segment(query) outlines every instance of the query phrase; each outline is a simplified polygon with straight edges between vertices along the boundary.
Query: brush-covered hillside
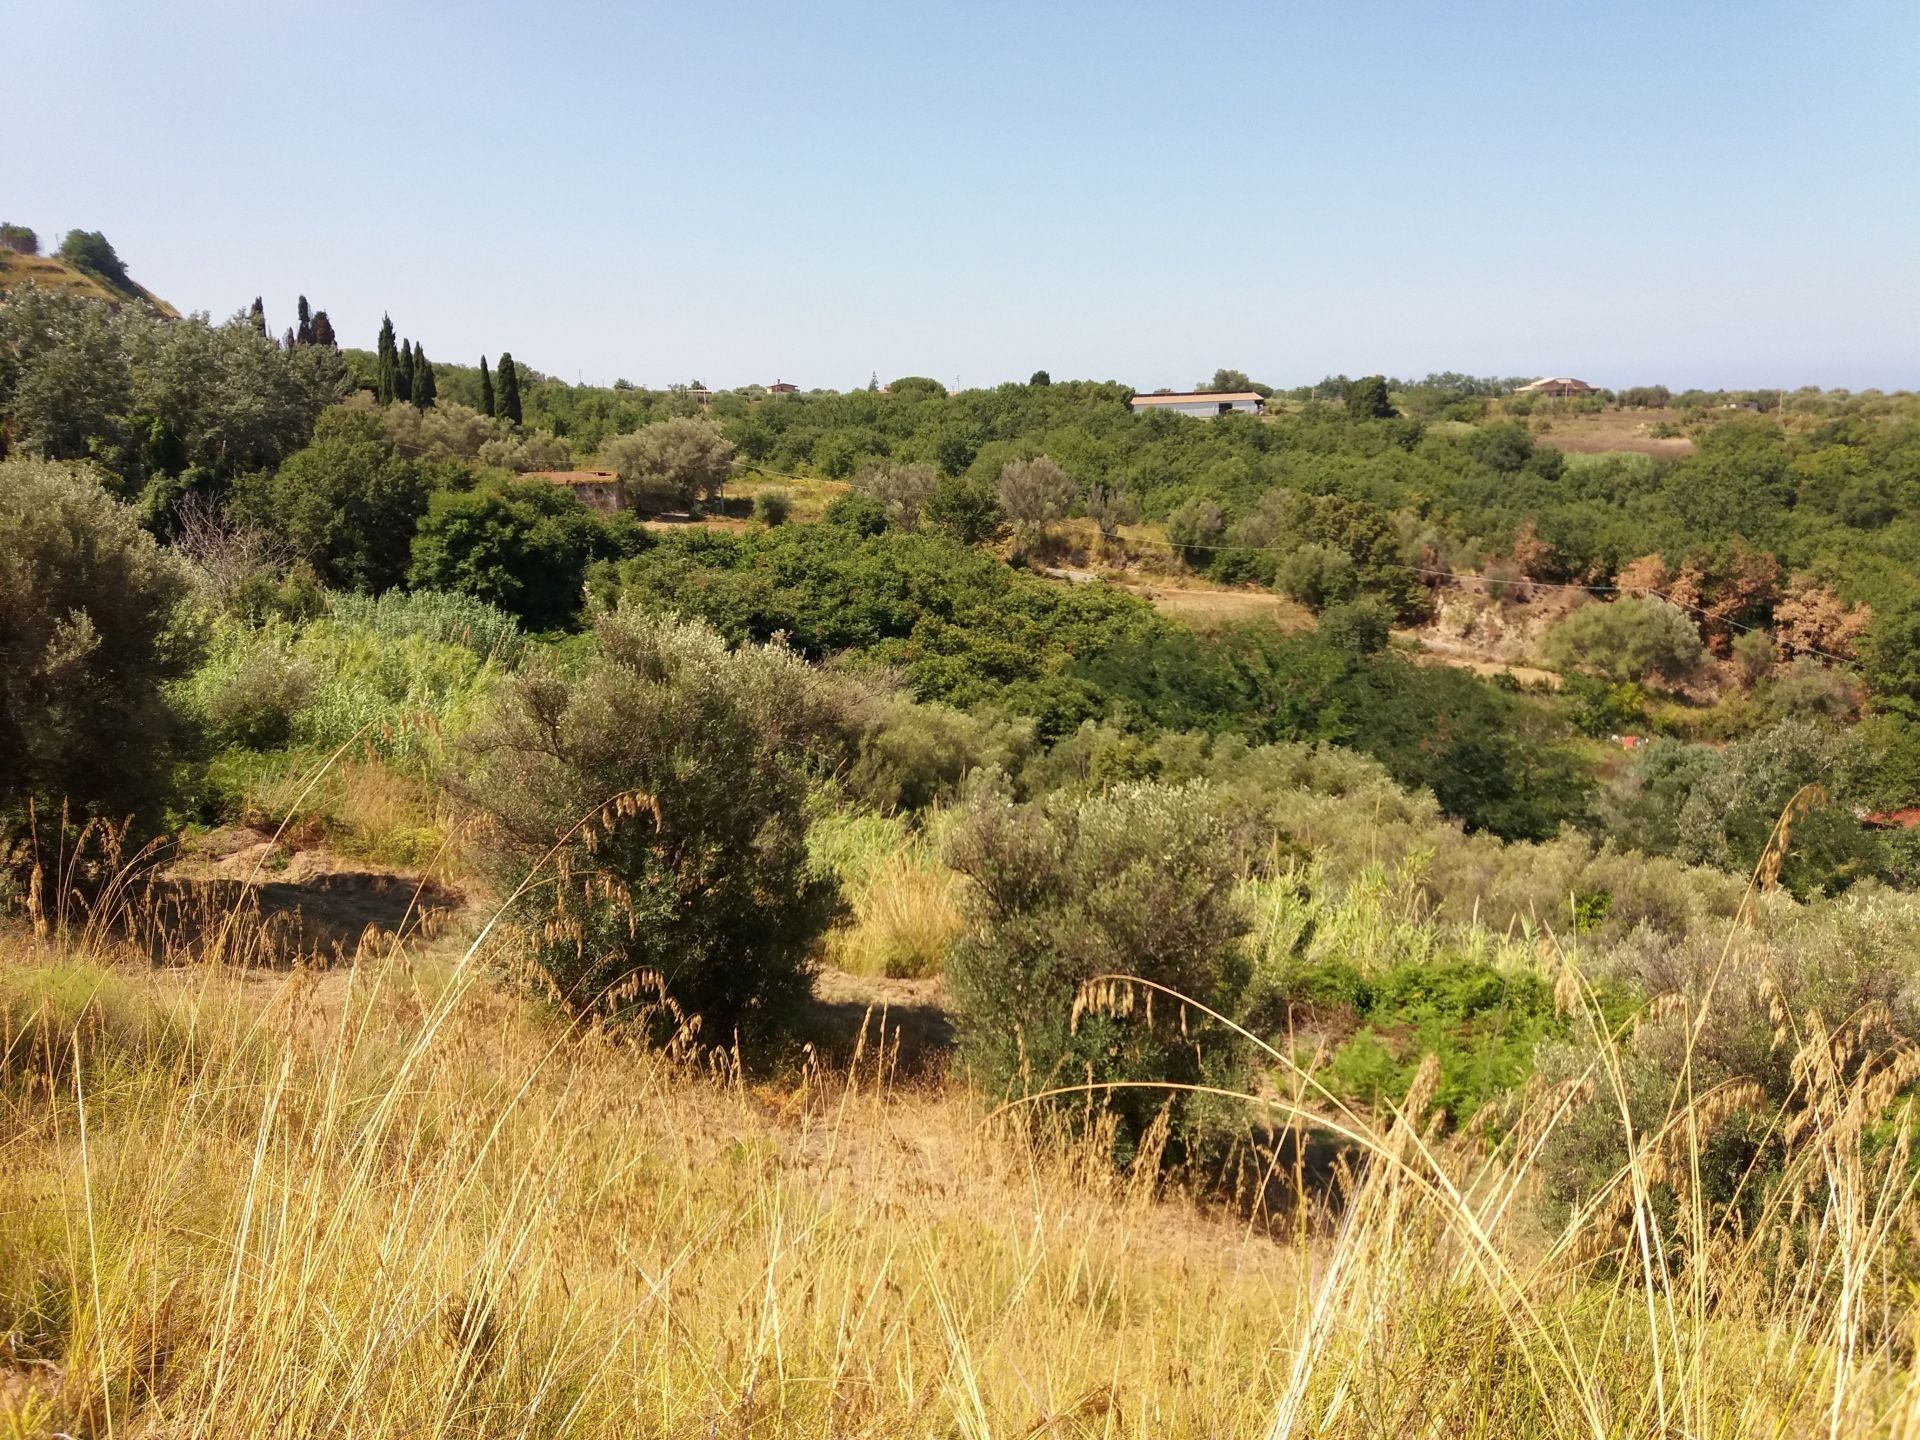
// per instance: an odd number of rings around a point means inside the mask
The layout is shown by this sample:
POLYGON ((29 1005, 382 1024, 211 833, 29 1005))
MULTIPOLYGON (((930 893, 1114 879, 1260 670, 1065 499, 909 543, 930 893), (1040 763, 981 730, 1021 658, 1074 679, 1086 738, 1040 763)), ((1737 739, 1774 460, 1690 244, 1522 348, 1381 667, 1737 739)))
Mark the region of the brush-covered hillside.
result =
POLYGON ((1614 396, 1540 403, 1500 381, 1327 381, 1254 416, 1131 415, 1124 386, 1049 380, 953 394, 924 379, 848 394, 567 387, 501 355, 465 371, 386 324, 372 352, 340 352, 319 310, 274 341, 261 313, 220 324, 29 286, 0 302, 0 1435, 923 1436, 1876 1436, 1914 1433, 1920 1283, 1920 848, 1920 633, 1910 520, 1917 418, 1909 395, 1614 396), (1644 407, 1689 444, 1600 454, 1553 446, 1563 426, 1616 434, 1644 407))
POLYGON ((15 294, 29 286, 111 304, 137 302, 168 318, 177 318, 178 311, 133 280, 105 237, 95 232, 70 231, 56 253, 41 255, 38 235, 27 227, 9 222, 0 224, 0 297, 15 294))

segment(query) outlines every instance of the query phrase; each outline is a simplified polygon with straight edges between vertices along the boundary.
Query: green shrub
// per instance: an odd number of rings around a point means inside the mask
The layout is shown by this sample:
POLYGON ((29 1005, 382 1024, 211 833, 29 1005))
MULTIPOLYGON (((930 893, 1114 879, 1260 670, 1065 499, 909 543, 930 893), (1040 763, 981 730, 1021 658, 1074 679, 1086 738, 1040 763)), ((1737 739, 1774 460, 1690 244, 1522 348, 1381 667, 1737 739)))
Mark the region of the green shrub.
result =
POLYGON ((809 991, 808 951, 832 917, 835 888, 809 865, 806 845, 808 773, 821 743, 843 724, 837 687, 781 647, 730 648, 712 629, 621 608, 598 618, 591 653, 576 674, 541 663, 503 682, 483 720, 463 742, 459 789, 491 822, 487 860, 505 890, 529 882, 513 906, 535 963, 558 1001, 574 1012, 645 1016, 657 1037, 683 1016, 699 1018, 701 1039, 721 1045, 783 1026, 809 991), (648 1013, 649 999, 665 999, 673 1009, 648 1013))
POLYGON ((1318 630, 1328 645, 1344 653, 1360 655, 1376 654, 1386 648, 1391 638, 1393 613, 1384 603, 1370 596, 1329 607, 1320 616, 1318 630))
MULTIPOLYGON (((1686 1144, 1698 1134, 1701 1196, 1712 1224, 1730 1215, 1750 1223, 1771 1200, 1792 1155, 1830 1143, 1836 1109, 1883 1143, 1893 1139, 1915 1089, 1913 1060, 1920 1042, 1920 954, 1910 896, 1856 893, 1803 906, 1776 898, 1755 908, 1734 939, 1704 928, 1675 946, 1622 945, 1606 954, 1597 978, 1656 1001, 1626 1035, 1617 1094, 1602 1078, 1593 1104, 1575 1107, 1550 1140, 1541 1165, 1553 1197, 1568 1204, 1583 1201, 1622 1170, 1628 1159, 1618 1110, 1625 1105, 1636 1137, 1647 1138, 1654 1205, 1670 1216, 1687 1202, 1667 1177, 1689 1173, 1686 1144), (1675 1099, 1719 1093, 1718 1102, 1700 1106, 1700 1130, 1677 1124, 1659 1138, 1675 1099)), ((1550 1080, 1568 1081, 1599 1061, 1599 1042, 1579 1031, 1543 1056, 1542 1073, 1550 1080)))
POLYGON ((1314 611, 1351 599, 1357 590, 1358 578, 1352 558, 1347 552, 1325 544, 1306 544, 1292 551, 1277 564, 1274 586, 1283 594, 1314 611))
POLYGON ((434 494, 412 542, 409 582, 417 586, 466 593, 513 614, 535 631, 571 627, 579 616, 586 568, 603 551, 603 528, 583 502, 566 487, 535 479, 434 494))
MULTIPOLYGON (((1235 856, 1207 787, 1134 784, 1084 798, 1067 794, 1023 806, 994 791, 978 796, 949 841, 948 862, 968 879, 968 930, 948 965, 964 1057, 991 1094, 1030 1094, 1074 1083, 1235 1081, 1244 1058, 1235 1040, 1163 996, 1125 1012, 1095 1007, 1075 1016, 1081 987, 1102 974, 1135 975, 1231 1013, 1247 974, 1242 941, 1250 922, 1234 895, 1235 856)), ((1171 1112, 1177 1154, 1192 1141, 1206 1109, 1162 1088, 1124 1088, 1094 1098, 1118 1120, 1123 1161, 1160 1113, 1171 1112)), ((1084 1110, 1086 1097, 1074 1097, 1067 1108, 1084 1110)))
POLYGON ((30 800, 53 814, 67 801, 84 814, 157 822, 189 736, 168 692, 171 683, 189 671, 200 645, 188 568, 140 529, 131 510, 110 499, 95 471, 17 458, 0 463, 0 834, 20 823, 30 800))
POLYGON ((435 479, 426 466, 398 452, 376 413, 338 406, 324 413, 315 427, 312 442, 274 471, 245 476, 235 487, 235 507, 241 518, 284 537, 330 587, 378 592, 404 581, 414 528, 426 510, 435 479))
POLYGON ((791 515, 793 505, 791 493, 783 489, 761 491, 754 499, 754 509, 756 517, 769 527, 779 526, 787 522, 791 515))
POLYGON ((949 473, 942 476, 932 488, 919 514, 925 523, 964 544, 978 544, 994 538, 1001 528, 1003 518, 996 489, 987 483, 949 473))
POLYGON ((1596 676, 1576 674, 1567 676, 1562 691, 1569 705, 1574 724, 1584 735, 1605 737, 1617 734, 1645 734, 1649 724, 1646 694, 1639 684, 1632 682, 1611 683, 1596 676))
POLYGON ((310 664, 292 658, 280 647, 261 647, 250 654, 238 668, 228 673, 207 698, 204 712, 213 738, 220 745, 265 750, 285 745, 291 739, 298 714, 312 701, 315 675, 310 664))
MULTIPOLYGON (((205 661, 180 688, 180 701, 229 746, 286 748, 285 765, 300 769, 351 740, 411 775, 425 776, 442 760, 447 739, 462 732, 503 669, 465 646, 406 629, 404 604, 386 611, 385 624, 362 627, 327 618, 298 626, 279 619, 257 627, 226 618, 213 627, 205 661), (275 678, 282 671, 302 677, 295 682, 275 678)), ((430 596, 422 612, 436 608, 430 596)))
POLYGON ((1628 596, 1611 602, 1582 605, 1549 633, 1542 647, 1550 663, 1559 669, 1597 674, 1619 683, 1684 683, 1697 675, 1707 660, 1706 651, 1693 622, 1683 611, 1659 598, 1628 596))

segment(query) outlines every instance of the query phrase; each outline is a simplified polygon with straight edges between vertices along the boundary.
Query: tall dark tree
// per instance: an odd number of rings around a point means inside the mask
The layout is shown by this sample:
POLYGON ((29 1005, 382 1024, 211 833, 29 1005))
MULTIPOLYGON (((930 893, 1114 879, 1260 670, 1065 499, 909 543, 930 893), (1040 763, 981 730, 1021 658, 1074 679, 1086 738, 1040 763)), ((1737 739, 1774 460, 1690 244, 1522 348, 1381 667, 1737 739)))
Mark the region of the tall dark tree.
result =
POLYGON ((496 412, 498 416, 515 424, 521 423, 523 417, 519 384, 515 365, 510 353, 503 352, 498 363, 498 395, 496 412))
POLYGON ((282 342, 283 350, 290 352, 300 343, 294 329, 290 326, 285 332, 282 342))
POLYGON ((412 393, 413 403, 422 410, 430 407, 435 403, 437 387, 432 366, 419 342, 415 342, 412 393))
POLYGON ((384 314, 377 347, 378 363, 376 397, 381 404, 391 403, 396 397, 398 381, 398 363, 394 329, 390 317, 384 314))
POLYGON ((264 309, 263 297, 256 296, 250 308, 249 318, 257 333, 264 337, 268 332, 264 309))
POLYGON ((486 357, 482 355, 479 366, 480 380, 481 412, 490 417, 496 414, 495 395, 493 381, 486 357))
POLYGON ((1356 380, 1346 396, 1349 415, 1359 419, 1391 419, 1397 414, 1390 400, 1385 377, 1377 375, 1356 380))
POLYGON ((302 346, 314 343, 312 315, 307 297, 300 295, 297 302, 297 326, 295 332, 295 342, 302 346))
POLYGON ((314 312, 312 319, 312 343, 317 346, 337 348, 337 338, 328 316, 324 310, 314 312))
POLYGON ((411 402, 413 393, 414 363, 413 352, 410 342, 403 338, 400 343, 395 368, 395 391, 394 398, 399 401, 411 402))

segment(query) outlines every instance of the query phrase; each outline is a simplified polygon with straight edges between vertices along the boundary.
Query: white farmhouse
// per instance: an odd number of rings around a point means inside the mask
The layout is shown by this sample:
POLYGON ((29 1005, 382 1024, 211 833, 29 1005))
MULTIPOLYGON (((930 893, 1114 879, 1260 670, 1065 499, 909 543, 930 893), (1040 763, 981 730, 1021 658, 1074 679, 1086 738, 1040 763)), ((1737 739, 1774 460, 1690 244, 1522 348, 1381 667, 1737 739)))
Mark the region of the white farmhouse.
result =
POLYGON ((1135 394, 1130 401, 1132 413, 1137 415, 1156 410, 1163 410, 1178 414, 1206 417, 1231 413, 1260 414, 1264 399, 1254 391, 1239 392, 1203 392, 1135 394))

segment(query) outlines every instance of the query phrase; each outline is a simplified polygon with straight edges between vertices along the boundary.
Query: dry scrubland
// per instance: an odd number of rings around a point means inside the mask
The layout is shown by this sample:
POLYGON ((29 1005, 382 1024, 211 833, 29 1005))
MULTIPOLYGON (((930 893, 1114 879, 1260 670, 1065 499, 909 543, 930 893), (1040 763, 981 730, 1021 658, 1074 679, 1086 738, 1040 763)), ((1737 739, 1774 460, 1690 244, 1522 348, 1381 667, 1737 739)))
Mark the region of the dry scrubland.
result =
MULTIPOLYGON (((4 1168, 0 1168, 0 1435, 1168 1436, 1379 1435, 1723 1436, 1920 1434, 1912 1289, 1897 1261, 1917 1218, 1903 1143, 1874 1145, 1868 1129, 1900 1075, 1883 1066, 1836 1079, 1846 1036, 1802 1035, 1802 1094, 1781 1121, 1803 1137, 1777 1205, 1746 1235, 1714 1227, 1689 1205, 1702 1125, 1735 1097, 1678 1091, 1667 1128, 1638 1140, 1639 1163, 1565 1227, 1542 1221, 1533 1166, 1544 1134, 1573 1107, 1613 1105, 1617 1049, 1584 1084, 1539 1088, 1497 1143, 1470 1124, 1452 1138, 1348 1110, 1276 1054, 1264 1089, 1271 1113, 1352 1146, 1304 1206, 1282 1201, 1262 1215, 1114 1172, 1102 1145, 990 1107, 962 1084, 900 1081, 878 1030, 850 1061, 799 1064, 771 1083, 721 1063, 641 1050, 600 1029, 570 1028, 502 983, 513 941, 369 945, 347 969, 264 972, 210 963, 152 971, 93 931, 46 928, 0 941, 4 1168), (1656 1183, 1679 1190, 1677 1211, 1650 1202, 1656 1183)), ((1596 1013, 1550 945, 1535 950, 1573 1013, 1596 1013)), ((1271 1159, 1270 1194, 1296 1193, 1285 1159, 1271 1159)), ((251 953, 242 915, 226 935, 228 954, 251 953)), ((1683 1039, 1701 1022, 1665 1004, 1683 1039)))

